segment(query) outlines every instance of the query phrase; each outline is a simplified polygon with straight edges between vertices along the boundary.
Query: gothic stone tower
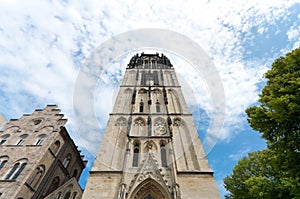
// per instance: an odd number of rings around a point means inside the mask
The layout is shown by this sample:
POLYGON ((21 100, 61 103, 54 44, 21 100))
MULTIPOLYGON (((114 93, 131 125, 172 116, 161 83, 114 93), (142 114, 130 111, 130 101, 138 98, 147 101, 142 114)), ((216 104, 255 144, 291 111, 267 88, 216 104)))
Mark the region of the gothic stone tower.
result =
POLYGON ((213 173, 209 166, 194 124, 192 116, 189 112, 173 67, 168 58, 162 54, 143 54, 132 57, 129 63, 116 100, 113 111, 110 115, 102 141, 83 196, 84 199, 100 198, 131 199, 180 199, 220 198, 213 176, 213 173))

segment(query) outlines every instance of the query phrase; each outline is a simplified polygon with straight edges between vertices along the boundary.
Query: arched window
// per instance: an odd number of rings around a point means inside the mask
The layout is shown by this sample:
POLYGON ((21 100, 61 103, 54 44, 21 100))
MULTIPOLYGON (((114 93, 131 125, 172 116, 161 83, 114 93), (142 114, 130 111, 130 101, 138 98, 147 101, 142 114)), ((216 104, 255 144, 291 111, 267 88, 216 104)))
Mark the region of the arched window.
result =
POLYGON ((0 145, 3 145, 7 140, 10 135, 8 134, 4 135, 0 138, 2 138, 0 142, 0 145))
POLYGON ((136 135, 145 135, 143 136, 147 135, 147 128, 145 119, 141 117, 137 117, 139 118, 134 119, 132 130, 132 134, 133 133, 136 135))
POLYGON ((19 141, 18 140, 17 145, 23 145, 24 142, 28 136, 27 134, 23 134, 22 136, 21 134, 19 141))
POLYGON ((61 199, 62 197, 61 198, 62 194, 60 191, 57 195, 57 199, 61 199))
POLYGON ((44 174, 45 170, 45 169, 44 165, 41 165, 37 167, 33 175, 30 183, 28 184, 30 184, 32 188, 37 188, 37 187, 41 180, 44 174))
POLYGON ((71 159, 71 154, 69 153, 65 158, 63 161, 63 163, 62 163, 65 168, 67 168, 70 163, 71 159))
POLYGON ((163 143, 162 142, 160 147, 161 149, 161 159, 162 167, 167 167, 167 160, 166 153, 165 144, 163 143))
POLYGON ((139 143, 135 143, 134 146, 134 148, 133 153, 134 151, 133 156, 133 162, 132 166, 135 167, 139 166, 138 165, 139 150, 139 143))
POLYGON ((156 105, 156 111, 158 114, 161 110, 160 109, 160 104, 157 100, 156 105))
POLYGON ((6 176, 5 179, 6 180, 10 180, 10 179, 14 180, 18 178, 18 177, 22 172, 26 166, 27 165, 26 160, 23 160, 19 161, 16 163, 14 165, 6 176))
POLYGON ((5 180, 9 180, 13 174, 18 168, 20 165, 20 163, 16 163, 7 175, 6 174, 5 180))
POLYGON ((71 192, 69 191, 65 194, 64 199, 69 199, 71 195, 71 192))
POLYGON ((26 163, 22 163, 20 167, 16 173, 13 177, 12 179, 14 180, 18 178, 18 177, 24 169, 26 167, 27 163, 25 162, 26 163))
POLYGON ((60 141, 57 140, 52 146, 51 149, 54 154, 56 154, 58 152, 60 145, 60 141))
POLYGON ((144 102, 141 100, 139 108, 139 112, 142 112, 140 113, 144 112, 144 102))
POLYGON ((5 166, 8 161, 8 156, 4 156, 0 157, 0 170, 5 166))
POLYGON ((72 199, 75 199, 77 195, 77 192, 74 192, 72 196, 72 199))
POLYGON ((0 165, 0 169, 1 169, 6 165, 7 161, 8 160, 5 160, 1 161, 0 165))
POLYGON ((38 139, 35 145, 42 145, 42 144, 45 139, 46 135, 44 134, 41 135, 40 136, 39 134, 38 139))
MULTIPOLYGON (((56 176, 52 181, 50 186, 46 195, 49 195, 47 194, 51 193, 58 188, 60 184, 60 180, 58 176, 56 176)), ((57 197, 60 198, 60 197, 61 196, 57 197)))

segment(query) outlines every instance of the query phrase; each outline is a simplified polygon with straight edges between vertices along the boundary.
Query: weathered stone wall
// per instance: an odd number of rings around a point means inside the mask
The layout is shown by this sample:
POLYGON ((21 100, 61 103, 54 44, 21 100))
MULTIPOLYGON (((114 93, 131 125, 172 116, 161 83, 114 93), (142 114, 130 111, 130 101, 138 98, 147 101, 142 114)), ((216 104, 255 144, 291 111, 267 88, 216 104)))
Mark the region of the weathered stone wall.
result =
POLYGON ((7 163, 0 169, 0 189, 1 197, 6 198, 42 198, 46 194, 54 176, 60 176, 60 185, 70 179, 76 169, 76 179, 78 179, 84 167, 81 157, 76 147, 70 138, 64 126, 67 120, 62 115, 55 105, 49 105, 45 108, 36 110, 31 114, 25 114, 19 119, 14 119, 7 122, 0 133, 0 164, 7 159, 7 163), (73 155, 67 168, 62 165, 65 157, 69 153, 73 155), (18 167, 13 173, 10 178, 6 178, 14 166, 19 163, 18 167), (22 171, 18 169, 26 162, 26 165, 22 171), (16 178, 13 177, 19 172, 21 174, 16 178), (55 147, 55 143, 59 143, 59 147, 55 147))

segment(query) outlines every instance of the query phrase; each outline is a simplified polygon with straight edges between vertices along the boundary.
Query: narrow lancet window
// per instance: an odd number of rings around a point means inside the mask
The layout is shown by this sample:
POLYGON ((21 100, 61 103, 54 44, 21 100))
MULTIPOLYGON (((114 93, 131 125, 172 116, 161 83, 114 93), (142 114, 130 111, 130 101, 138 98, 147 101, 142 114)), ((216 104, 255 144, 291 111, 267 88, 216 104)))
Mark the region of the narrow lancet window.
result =
POLYGON ((162 142, 161 147, 161 157, 162 167, 167 167, 167 162, 166 151, 165 146, 162 142))
POLYGON ((141 99, 139 110, 139 112, 142 112, 140 113, 144 112, 144 103, 141 99))
POLYGON ((135 143, 134 146, 133 162, 132 166, 135 167, 139 166, 138 165, 139 150, 139 143, 135 143))

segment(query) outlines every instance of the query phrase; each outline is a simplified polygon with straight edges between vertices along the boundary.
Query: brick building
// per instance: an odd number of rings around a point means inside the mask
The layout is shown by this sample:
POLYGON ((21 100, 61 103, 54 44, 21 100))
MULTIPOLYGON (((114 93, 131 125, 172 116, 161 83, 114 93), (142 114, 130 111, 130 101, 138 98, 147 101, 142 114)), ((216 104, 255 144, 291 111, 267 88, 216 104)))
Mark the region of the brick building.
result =
POLYGON ((67 198, 77 199, 81 198, 82 190, 77 182, 86 163, 64 126, 67 121, 60 112, 55 105, 49 105, 42 109, 35 110, 32 114, 25 114, 19 119, 12 119, 5 124, 0 132, 0 198, 26 199, 33 198, 39 199, 44 198, 56 198, 68 196, 67 198), (53 193, 57 193, 54 197, 53 193))

